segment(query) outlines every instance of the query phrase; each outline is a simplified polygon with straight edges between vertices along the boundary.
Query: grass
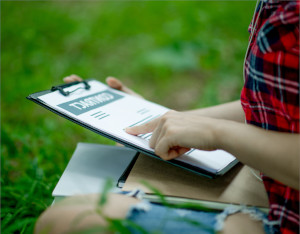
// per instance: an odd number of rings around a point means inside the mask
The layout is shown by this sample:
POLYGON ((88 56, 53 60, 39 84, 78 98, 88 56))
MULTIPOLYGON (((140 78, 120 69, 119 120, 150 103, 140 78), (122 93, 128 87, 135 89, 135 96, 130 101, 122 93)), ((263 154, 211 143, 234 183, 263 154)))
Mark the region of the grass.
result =
POLYGON ((1 233, 32 233, 35 220, 46 207, 50 205, 52 200, 51 193, 75 148, 77 142, 92 142, 106 144, 114 143, 53 114, 25 99, 28 94, 49 88, 55 84, 60 84, 64 76, 74 73, 86 77, 92 77, 102 80, 108 75, 119 77, 128 85, 148 99, 178 110, 202 107, 238 99, 242 85, 242 63, 248 39, 247 29, 255 3, 254 1, 131 1, 1 1, 1 8, 1 210, 1 233))

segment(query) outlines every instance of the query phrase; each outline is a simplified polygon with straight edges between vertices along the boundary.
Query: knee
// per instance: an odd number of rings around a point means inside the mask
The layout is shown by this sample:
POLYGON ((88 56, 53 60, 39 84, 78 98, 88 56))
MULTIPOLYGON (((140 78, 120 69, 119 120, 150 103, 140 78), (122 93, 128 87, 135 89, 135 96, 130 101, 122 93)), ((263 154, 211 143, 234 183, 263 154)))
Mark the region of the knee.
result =
POLYGON ((78 196, 67 198, 51 207, 46 210, 39 218, 35 226, 35 233, 54 233, 56 234, 69 232, 82 231, 92 228, 98 228, 103 231, 107 225, 105 217, 122 219, 126 217, 127 212, 130 206, 138 202, 137 199, 116 194, 110 195, 106 204, 101 208, 97 207, 99 195, 94 195, 78 196))

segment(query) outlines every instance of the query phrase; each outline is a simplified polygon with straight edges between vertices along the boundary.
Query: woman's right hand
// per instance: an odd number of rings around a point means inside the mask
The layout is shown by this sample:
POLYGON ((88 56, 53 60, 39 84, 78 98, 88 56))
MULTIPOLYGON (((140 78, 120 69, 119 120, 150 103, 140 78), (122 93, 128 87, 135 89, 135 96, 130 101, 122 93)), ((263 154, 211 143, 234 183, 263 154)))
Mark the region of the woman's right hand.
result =
MULTIPOLYGON (((134 96, 136 97, 143 98, 143 97, 135 92, 124 85, 123 84, 121 81, 116 78, 112 77, 107 77, 106 80, 106 82, 110 87, 134 96)), ((65 83, 69 83, 77 81, 81 81, 84 80, 80 77, 74 74, 71 75, 63 78, 63 79, 65 83)))

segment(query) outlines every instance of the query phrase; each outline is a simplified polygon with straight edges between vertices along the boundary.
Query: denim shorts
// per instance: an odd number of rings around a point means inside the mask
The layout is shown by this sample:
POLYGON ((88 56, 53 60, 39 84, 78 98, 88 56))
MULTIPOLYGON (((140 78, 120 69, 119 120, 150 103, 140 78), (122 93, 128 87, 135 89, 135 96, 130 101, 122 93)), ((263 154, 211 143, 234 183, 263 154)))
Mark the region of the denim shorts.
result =
MULTIPOLYGON (((176 208, 169 206, 164 206, 160 204, 152 203, 146 200, 143 200, 139 203, 132 206, 127 215, 127 219, 136 225, 129 227, 131 233, 137 234, 142 233, 191 233, 208 234, 215 233, 222 230, 225 221, 228 216, 239 212, 249 214, 250 217, 256 220, 261 220, 266 234, 271 234, 279 233, 279 229, 278 222, 268 221, 267 214, 254 207, 238 206, 229 206, 220 211, 205 211, 189 209, 176 208)), ((139 197, 138 192, 133 192, 134 196, 139 197)))

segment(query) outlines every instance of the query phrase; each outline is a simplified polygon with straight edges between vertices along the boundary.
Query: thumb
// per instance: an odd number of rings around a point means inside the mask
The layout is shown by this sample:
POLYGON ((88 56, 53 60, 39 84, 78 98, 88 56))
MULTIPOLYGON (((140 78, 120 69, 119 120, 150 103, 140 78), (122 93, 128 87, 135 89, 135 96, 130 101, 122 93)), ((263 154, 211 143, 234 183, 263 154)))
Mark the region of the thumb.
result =
POLYGON ((143 97, 132 90, 126 86, 119 80, 117 78, 111 77, 107 77, 106 80, 106 82, 110 87, 126 93, 143 99, 143 97))
POLYGON ((122 91, 123 85, 121 81, 113 77, 107 77, 106 79, 106 83, 112 88, 122 91))

